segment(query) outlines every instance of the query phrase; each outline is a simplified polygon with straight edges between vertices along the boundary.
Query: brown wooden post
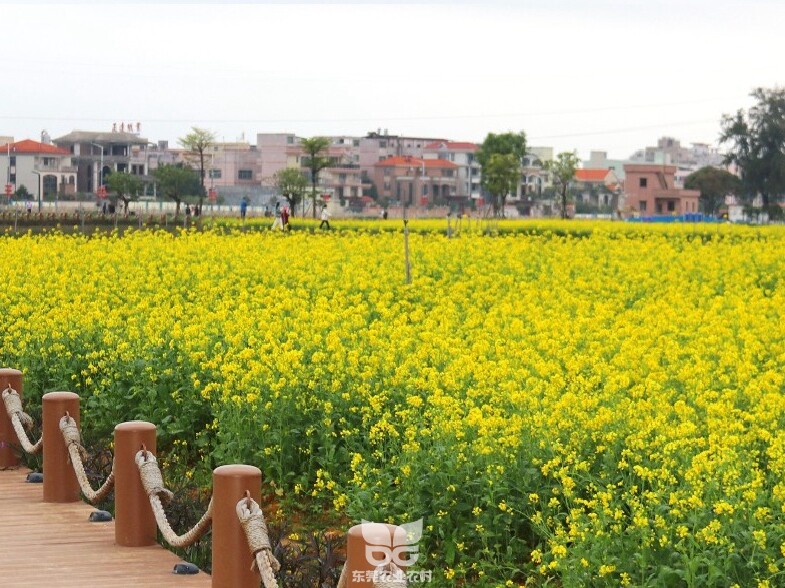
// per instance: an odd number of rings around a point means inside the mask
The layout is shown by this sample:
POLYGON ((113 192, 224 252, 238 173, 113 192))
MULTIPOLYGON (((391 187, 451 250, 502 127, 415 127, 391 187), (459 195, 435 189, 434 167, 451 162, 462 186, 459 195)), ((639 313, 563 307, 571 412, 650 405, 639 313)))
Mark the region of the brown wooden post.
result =
POLYGON ((347 535, 346 586, 353 588, 374 588, 373 576, 376 569, 376 564, 386 560, 395 559, 395 540, 397 530, 399 539, 406 536, 403 529, 394 525, 368 522, 360 525, 356 525, 350 528, 347 535))
MULTIPOLYGON (((19 462, 18 456, 13 448, 20 445, 4 405, 0 406, 0 468, 7 468, 17 466, 19 462)), ((9 386, 18 392, 22 398, 23 376, 21 371, 9 368, 2 368, 0 371, 0 393, 8 388, 9 386)))
POLYGON ((79 396, 72 392, 53 392, 42 395, 43 470, 44 475, 43 486, 43 501, 57 503, 80 502, 80 490, 60 427, 60 420, 68 413, 75 421, 78 427, 80 423, 80 415, 79 396))
POLYGON ((156 544, 156 522, 148 497, 142 484, 138 467, 135 461, 136 455, 144 445, 149 452, 156 453, 156 425, 143 421, 132 421, 119 424, 115 427, 114 466, 115 478, 115 540, 118 545, 123 546, 136 547, 156 544))
POLYGON ((240 524, 236 510, 237 503, 249 492, 252 499, 261 504, 261 471, 256 467, 245 465, 227 465, 215 468, 213 476, 212 567, 212 588, 258 588, 261 579, 259 573, 251 570, 253 560, 245 534, 240 524))

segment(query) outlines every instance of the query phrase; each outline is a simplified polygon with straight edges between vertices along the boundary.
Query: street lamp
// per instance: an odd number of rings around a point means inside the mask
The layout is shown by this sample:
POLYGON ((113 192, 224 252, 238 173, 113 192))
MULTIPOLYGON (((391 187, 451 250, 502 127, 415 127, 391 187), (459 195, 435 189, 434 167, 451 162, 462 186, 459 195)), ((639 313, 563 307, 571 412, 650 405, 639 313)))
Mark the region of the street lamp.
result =
MULTIPOLYGON (((104 150, 103 146, 95 143, 89 143, 93 146, 100 148, 100 166, 98 171, 97 180, 98 187, 103 186, 103 158, 104 150)), ((98 192, 98 190, 95 191, 98 192)))

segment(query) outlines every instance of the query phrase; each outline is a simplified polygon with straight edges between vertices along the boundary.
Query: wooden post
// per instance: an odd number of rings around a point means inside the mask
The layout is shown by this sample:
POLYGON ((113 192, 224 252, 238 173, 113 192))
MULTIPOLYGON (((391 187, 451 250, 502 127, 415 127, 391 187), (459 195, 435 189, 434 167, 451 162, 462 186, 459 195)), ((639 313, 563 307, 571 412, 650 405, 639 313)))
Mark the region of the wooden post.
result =
POLYGON ((136 454, 145 446, 147 450, 155 454, 156 450, 156 426, 145 421, 132 421, 119 424, 115 427, 114 468, 115 476, 115 542, 121 546, 136 547, 156 544, 156 532, 157 528, 154 515, 147 495, 142 484, 138 467, 135 461, 136 454))
MULTIPOLYGON (((4 405, 0 407, 0 468, 16 467, 19 463, 18 457, 13 448, 19 446, 19 442, 4 405)), ((2 368, 0 371, 0 393, 8 388, 9 386, 18 392, 21 399, 23 388, 23 376, 21 371, 9 368, 2 368)))
POLYGON ((80 421, 80 415, 79 396, 72 392, 51 392, 42 396, 43 471, 44 475, 43 488, 43 501, 54 503, 80 502, 80 490, 60 427, 60 420, 68 413, 75 421, 78 428, 80 421))
POLYGON ((260 573, 250 570, 253 560, 245 533, 240 524, 236 510, 237 503, 250 491, 250 497, 261 504, 261 471, 256 467, 245 465, 226 465, 215 469, 213 475, 212 568, 212 588, 258 588, 260 581, 260 573))
POLYGON ((406 537, 405 531, 400 527, 388 524, 368 522, 351 527, 347 534, 346 585, 352 588, 374 588, 374 573, 378 564, 384 561, 388 562, 397 559, 395 548, 397 547, 395 539, 406 537))

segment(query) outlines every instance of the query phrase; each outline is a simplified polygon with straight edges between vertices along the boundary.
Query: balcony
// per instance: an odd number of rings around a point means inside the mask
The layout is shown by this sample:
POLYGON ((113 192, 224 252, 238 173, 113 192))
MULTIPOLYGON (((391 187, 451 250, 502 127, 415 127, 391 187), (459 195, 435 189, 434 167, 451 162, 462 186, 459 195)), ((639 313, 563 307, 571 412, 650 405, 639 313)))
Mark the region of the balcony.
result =
POLYGON ((36 163, 34 166, 35 171, 43 172, 60 173, 76 173, 78 169, 74 166, 67 166, 56 164, 58 163, 50 164, 36 163))

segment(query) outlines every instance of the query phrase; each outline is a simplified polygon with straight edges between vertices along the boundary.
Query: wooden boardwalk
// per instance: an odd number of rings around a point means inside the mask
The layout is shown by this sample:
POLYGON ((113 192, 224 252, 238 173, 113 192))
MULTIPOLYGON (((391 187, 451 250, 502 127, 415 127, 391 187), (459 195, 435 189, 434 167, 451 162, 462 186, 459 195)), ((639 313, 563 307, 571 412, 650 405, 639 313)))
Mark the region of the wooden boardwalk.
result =
POLYGON ((115 587, 129 588, 210 587, 211 577, 203 572, 195 575, 176 575, 172 573, 174 565, 182 560, 158 545, 147 547, 120 547, 114 543, 114 523, 92 523, 87 520, 94 508, 83 502, 63 504, 43 503, 42 498, 42 485, 25 483, 28 470, 21 468, 0 471, 0 583, 1 587, 50 588, 71 587, 88 588, 115 587))

